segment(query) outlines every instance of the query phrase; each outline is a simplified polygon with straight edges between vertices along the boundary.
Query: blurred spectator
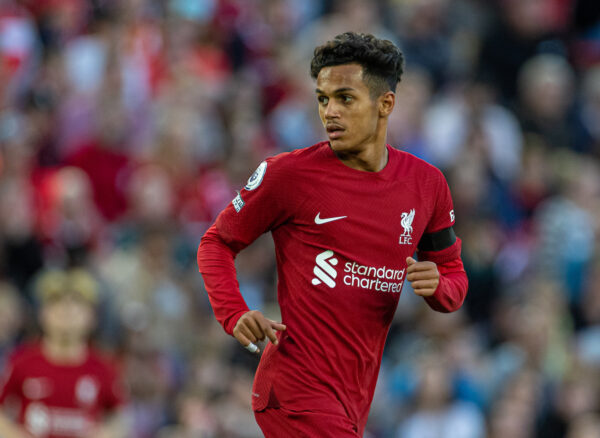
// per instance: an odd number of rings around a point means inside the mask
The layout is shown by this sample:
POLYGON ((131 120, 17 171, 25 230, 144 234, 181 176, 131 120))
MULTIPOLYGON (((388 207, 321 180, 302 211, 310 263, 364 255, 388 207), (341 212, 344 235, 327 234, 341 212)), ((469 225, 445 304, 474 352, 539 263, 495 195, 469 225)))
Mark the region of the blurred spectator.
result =
POLYGON ((21 334, 21 331, 24 327, 24 322, 25 315, 23 303, 16 289, 12 284, 5 282, 0 282, 0 369, 5 369, 9 355, 15 348, 21 334))
POLYGON ((564 54, 565 48, 564 43, 557 37, 561 23, 557 21, 555 17, 560 19, 562 14, 555 12, 554 7, 560 2, 541 0, 508 0, 497 3, 498 15, 497 22, 487 33, 482 40, 479 61, 479 69, 483 77, 495 84, 504 102, 512 103, 517 93, 517 77, 522 66, 529 58, 542 53, 564 54))
POLYGON ((426 116, 425 123, 426 146, 429 158, 443 169, 455 166, 458 162, 472 160, 492 172, 495 177, 503 181, 508 181, 518 173, 521 163, 522 136, 516 120, 512 114, 494 101, 493 91, 487 84, 474 81, 466 85, 465 89, 448 96, 431 106, 426 116))
POLYGON ((585 150, 592 152, 596 156, 600 156, 600 128, 597 121, 600 117, 600 63, 586 71, 583 81, 581 94, 582 104, 581 112, 582 116, 582 122, 586 131, 590 136, 589 140, 590 144, 585 146, 585 150))
POLYGON ((553 148, 567 148, 572 150, 588 152, 584 129, 580 116, 573 105, 574 88, 574 73, 565 59, 555 55, 538 55, 525 63, 519 73, 518 86, 521 123, 526 134, 532 133, 540 136, 547 145, 553 148))
MULTIPOLYGON (((569 433, 569 425, 573 422, 571 434, 578 429, 585 429, 580 425, 575 426, 575 421, 587 415, 596 413, 600 407, 600 398, 598 395, 598 373, 591 369, 581 368, 575 365, 570 373, 565 376, 560 385, 553 394, 552 403, 549 410, 549 414, 545 416, 545 420, 541 425, 540 430, 537 436, 546 438, 563 437, 569 433)), ((595 431, 600 433, 600 428, 595 431)))
MULTIPOLYGON (((389 125, 388 143, 443 167, 455 200, 456 231, 463 239, 463 259, 471 282, 463 313, 432 319, 423 315, 421 305, 403 292, 392 327, 366 435, 382 438, 458 421, 470 432, 494 438, 545 437, 596 438, 598 426, 597 378, 600 367, 600 169, 600 9, 596 0, 380 0, 376 1, 210 0, 0 0, 0 372, 7 374, 8 351, 35 333, 35 278, 46 268, 81 267, 93 274, 100 286, 96 340, 122 357, 132 400, 127 407, 132 437, 177 436, 251 437, 256 431, 250 415, 250 379, 257 359, 242 351, 215 324, 194 258, 199 238, 264 157, 322 139, 323 131, 315 112, 314 86, 305 67, 315 45, 347 30, 364 31, 393 40, 404 49, 407 66, 389 125), (428 362, 434 356, 443 367, 428 362)), ((240 254, 236 260, 241 290, 249 303, 275 314, 276 270, 268 236, 240 254)))
POLYGON ((415 397, 413 404, 414 413, 406 418, 398 430, 397 438, 443 438, 447 437, 460 438, 481 438, 485 437, 484 417, 475 406, 468 403, 452 400, 450 376, 446 364, 439 355, 425 355, 418 361, 420 369, 415 397))
POLYGON ((56 438, 79 436, 106 437, 127 437, 125 419, 119 410, 124 401, 124 390, 116 369, 86 344, 95 322, 94 307, 98 299, 97 285, 91 276, 83 270, 66 271, 48 271, 39 278, 37 291, 40 302, 40 322, 43 332, 40 342, 17 349, 9 361, 0 397, 4 409, 0 414, 0 432, 5 438, 30 436, 56 438), (15 420, 9 416, 13 409, 17 410, 15 420))

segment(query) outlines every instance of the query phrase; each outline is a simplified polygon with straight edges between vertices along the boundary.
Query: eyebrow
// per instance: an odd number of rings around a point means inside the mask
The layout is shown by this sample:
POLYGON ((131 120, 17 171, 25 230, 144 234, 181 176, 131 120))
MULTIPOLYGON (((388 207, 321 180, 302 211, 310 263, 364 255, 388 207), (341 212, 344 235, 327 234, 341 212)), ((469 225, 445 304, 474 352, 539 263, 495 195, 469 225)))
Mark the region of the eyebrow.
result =
MULTIPOLYGON (((353 88, 349 87, 344 87, 337 89, 332 93, 334 94, 338 94, 343 92, 352 91, 357 91, 353 88)), ((318 88, 315 90, 317 94, 328 94, 318 88)))

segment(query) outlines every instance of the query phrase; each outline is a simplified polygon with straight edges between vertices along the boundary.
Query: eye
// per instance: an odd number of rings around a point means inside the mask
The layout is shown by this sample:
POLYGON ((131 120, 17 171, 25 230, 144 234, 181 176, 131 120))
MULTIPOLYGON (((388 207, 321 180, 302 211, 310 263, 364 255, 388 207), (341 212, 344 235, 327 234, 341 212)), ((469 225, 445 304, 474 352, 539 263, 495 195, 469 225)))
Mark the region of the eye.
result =
POLYGON ((341 96, 342 102, 346 104, 351 102, 353 99, 353 97, 349 95, 343 95, 341 96))
POLYGON ((324 96, 318 96, 318 102, 323 105, 326 105, 328 102, 328 97, 324 96))

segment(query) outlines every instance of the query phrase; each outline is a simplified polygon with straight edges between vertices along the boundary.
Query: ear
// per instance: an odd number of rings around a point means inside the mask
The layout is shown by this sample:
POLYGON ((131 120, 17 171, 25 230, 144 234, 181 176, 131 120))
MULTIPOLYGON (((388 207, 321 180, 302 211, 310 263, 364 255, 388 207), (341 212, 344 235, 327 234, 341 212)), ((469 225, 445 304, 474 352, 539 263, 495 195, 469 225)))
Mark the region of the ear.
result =
POLYGON ((379 113, 380 117, 388 117, 393 110, 395 103, 395 92, 389 91, 379 97, 379 113))

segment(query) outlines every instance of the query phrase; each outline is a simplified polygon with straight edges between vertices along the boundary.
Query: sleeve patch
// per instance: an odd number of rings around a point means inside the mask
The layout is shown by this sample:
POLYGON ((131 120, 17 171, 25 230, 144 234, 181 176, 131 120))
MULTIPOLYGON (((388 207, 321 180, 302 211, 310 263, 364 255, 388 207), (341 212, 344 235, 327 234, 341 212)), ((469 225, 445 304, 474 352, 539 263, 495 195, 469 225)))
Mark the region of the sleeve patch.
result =
POLYGON ((243 207, 244 207, 245 203, 241 197, 241 195, 239 192, 236 197, 232 200, 232 203, 237 213, 238 211, 238 214, 243 207))
POLYGON ((248 180, 246 185, 244 188, 247 190, 253 190, 259 187, 261 183, 266 172, 267 162, 263 161, 258 167, 248 180))

